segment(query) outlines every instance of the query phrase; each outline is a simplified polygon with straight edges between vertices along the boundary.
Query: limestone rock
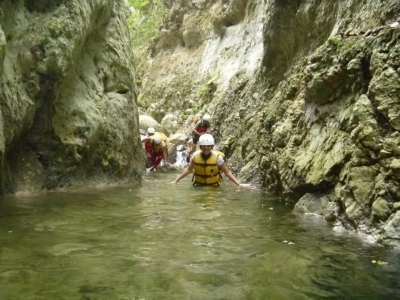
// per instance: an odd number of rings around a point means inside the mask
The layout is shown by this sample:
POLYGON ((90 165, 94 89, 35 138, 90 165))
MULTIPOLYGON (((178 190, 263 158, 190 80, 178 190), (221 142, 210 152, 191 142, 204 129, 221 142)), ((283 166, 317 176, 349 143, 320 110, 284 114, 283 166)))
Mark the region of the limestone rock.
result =
POLYGON ((139 180, 144 170, 144 159, 140 144, 139 140, 137 106, 135 96, 134 75, 130 52, 129 34, 126 24, 126 13, 123 1, 96 0, 92 1, 39 1, 17 2, 3 1, 0 5, 1 12, 0 33, 0 167, 0 194, 26 191, 33 192, 43 190, 111 182, 134 182, 139 180))
MULTIPOLYGON (((347 228, 363 231, 382 231, 395 215, 392 205, 400 196, 400 177, 397 172, 400 153, 399 112, 400 74, 398 62, 400 31, 396 23, 400 10, 397 0, 379 1, 318 1, 311 5, 306 1, 268 1, 258 0, 190 1, 178 0, 170 3, 173 9, 162 29, 173 30, 184 40, 187 47, 172 40, 173 48, 150 57, 141 97, 156 102, 145 111, 159 122, 168 114, 173 114, 179 121, 179 132, 185 132, 198 111, 205 110, 213 116, 211 127, 219 149, 225 141, 231 139, 227 159, 230 167, 238 177, 272 190, 288 202, 301 203, 311 195, 328 195, 335 206, 328 207, 327 220, 341 220, 347 228), (215 78, 212 93, 197 93, 206 87, 211 78, 215 78), (384 210, 375 199, 385 199, 391 211, 384 210)), ((399 229, 392 224, 390 228, 394 231, 399 229)), ((385 237, 395 237, 394 233, 385 237)))

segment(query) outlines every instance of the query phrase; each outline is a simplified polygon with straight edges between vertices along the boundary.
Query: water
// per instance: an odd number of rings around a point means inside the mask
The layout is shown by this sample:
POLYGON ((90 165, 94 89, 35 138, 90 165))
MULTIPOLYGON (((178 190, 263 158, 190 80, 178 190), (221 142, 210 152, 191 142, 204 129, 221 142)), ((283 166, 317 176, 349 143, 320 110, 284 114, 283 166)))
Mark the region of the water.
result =
POLYGON ((188 163, 186 162, 187 154, 188 153, 184 152, 185 148, 181 145, 177 147, 176 157, 174 165, 181 168, 186 167, 188 163))
POLYGON ((400 299, 400 265, 399 254, 396 250, 372 244, 363 238, 342 232, 336 232, 322 220, 314 217, 297 216, 291 213, 291 208, 262 191, 237 188, 227 178, 221 188, 191 188, 189 175, 175 186, 169 184, 178 173, 152 172, 145 175, 142 185, 66 193, 52 193, 31 197, 7 197, 0 200, 0 300, 29 299, 191 299, 356 299, 400 299))

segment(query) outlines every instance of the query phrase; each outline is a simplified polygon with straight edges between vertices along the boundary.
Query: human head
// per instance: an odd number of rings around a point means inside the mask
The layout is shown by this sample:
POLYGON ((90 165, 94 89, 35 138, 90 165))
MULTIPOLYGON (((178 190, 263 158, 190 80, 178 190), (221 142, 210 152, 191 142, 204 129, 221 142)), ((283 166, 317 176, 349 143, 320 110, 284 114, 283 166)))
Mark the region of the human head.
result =
POLYGON ((157 134, 155 134, 153 138, 154 143, 156 144, 160 144, 162 140, 162 139, 161 135, 157 134))
POLYGON ((215 143, 214 140, 213 136, 210 134, 204 134, 200 136, 199 141, 199 146, 214 146, 215 143))
POLYGON ((203 116, 203 120, 208 121, 212 118, 211 117, 209 114, 204 114, 203 116))
POLYGON ((154 134, 155 133, 155 129, 153 127, 149 127, 147 130, 147 133, 150 134, 154 134))

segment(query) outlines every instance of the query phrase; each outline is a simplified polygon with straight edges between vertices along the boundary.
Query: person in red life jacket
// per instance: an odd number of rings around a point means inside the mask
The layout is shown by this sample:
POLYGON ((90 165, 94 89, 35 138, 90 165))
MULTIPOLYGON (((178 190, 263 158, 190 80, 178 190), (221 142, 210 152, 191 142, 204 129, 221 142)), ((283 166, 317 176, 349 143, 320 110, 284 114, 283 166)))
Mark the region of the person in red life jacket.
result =
POLYGON ((194 186, 220 186, 222 179, 220 172, 221 171, 233 182, 238 186, 251 187, 251 184, 240 184, 236 177, 232 174, 224 160, 224 154, 218 151, 213 151, 214 143, 214 139, 212 135, 208 134, 203 134, 199 139, 200 150, 195 152, 191 158, 188 166, 183 171, 171 184, 175 184, 186 176, 194 171, 193 179, 192 180, 194 186))
POLYGON ((209 121, 211 118, 209 114, 206 114, 198 120, 194 126, 192 130, 192 142, 190 151, 188 152, 187 161, 189 162, 191 154, 195 152, 196 151, 196 147, 199 140, 200 136, 208 132, 210 128, 210 121, 209 121))
POLYGON ((164 160, 165 165, 169 166, 169 163, 167 161, 167 152, 168 154, 166 139, 167 141, 167 138, 164 134, 156 132, 154 134, 148 137, 146 137, 142 138, 142 143, 149 143, 151 148, 151 152, 150 159, 152 166, 149 171, 152 171, 159 168, 161 161, 164 160))
MULTIPOLYGON (((144 143, 147 159, 146 167, 150 167, 152 166, 151 159, 152 148, 150 139, 149 139, 144 143)), ((155 130, 153 127, 149 127, 147 130, 147 137, 153 136, 155 132, 155 130)))

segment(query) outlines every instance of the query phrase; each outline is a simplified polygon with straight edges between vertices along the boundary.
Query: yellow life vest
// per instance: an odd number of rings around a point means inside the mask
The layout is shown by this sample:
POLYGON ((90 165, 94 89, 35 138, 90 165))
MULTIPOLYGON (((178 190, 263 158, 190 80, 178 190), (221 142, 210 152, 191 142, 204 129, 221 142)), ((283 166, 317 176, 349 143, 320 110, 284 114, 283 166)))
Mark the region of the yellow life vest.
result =
POLYGON ((159 132, 155 132, 150 138, 151 146, 154 152, 159 153, 163 152, 162 151, 162 143, 167 141, 168 137, 164 134, 159 132), (161 136, 162 140, 159 144, 155 144, 154 141, 154 136, 157 135, 157 134, 161 136))
POLYGON ((193 185, 220 185, 222 181, 222 177, 218 168, 217 163, 218 156, 224 157, 224 153, 217 151, 212 151, 210 157, 206 160, 204 160, 201 150, 199 150, 194 153, 193 159, 194 161, 194 173, 192 181, 193 181, 193 185))

